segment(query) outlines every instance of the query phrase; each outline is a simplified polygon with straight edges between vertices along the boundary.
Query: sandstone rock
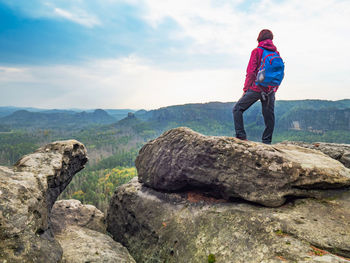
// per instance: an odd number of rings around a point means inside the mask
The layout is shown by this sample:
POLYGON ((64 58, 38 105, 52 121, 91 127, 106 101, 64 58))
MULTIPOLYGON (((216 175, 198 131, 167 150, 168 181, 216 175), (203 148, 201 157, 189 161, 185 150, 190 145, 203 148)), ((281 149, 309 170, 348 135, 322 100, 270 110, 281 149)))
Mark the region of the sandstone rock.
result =
POLYGON ((63 252, 62 263, 71 263, 94 262, 117 263, 135 263, 135 260, 131 256, 126 248, 119 243, 115 242, 111 237, 105 234, 85 228, 74 226, 66 228, 63 232, 55 236, 56 238, 62 246, 63 252))
POLYGON ((55 234, 57 234, 63 231, 70 226, 76 226, 83 227, 103 233, 106 233, 106 228, 104 214, 93 205, 84 205, 78 200, 71 199, 73 200, 62 200, 56 201, 52 209, 51 216, 52 228, 55 234))
POLYGON ((0 167, 0 262, 59 262, 62 255, 62 250, 58 242, 54 239, 50 226, 49 215, 53 204, 58 196, 64 189, 71 180, 74 174, 83 168, 87 160, 85 146, 74 140, 62 141, 49 144, 39 149, 33 153, 25 156, 18 161, 13 168, 0 167))
POLYGON ((307 148, 318 150, 331 157, 332 158, 337 160, 344 164, 347 168, 350 168, 350 145, 346 144, 326 143, 320 142, 309 144, 310 143, 298 142, 283 142, 283 144, 291 144, 296 145, 307 148))
POLYGON ((54 230, 55 238, 62 247, 63 250, 62 263, 100 262, 113 263, 134 263, 135 261, 130 255, 127 249, 120 244, 114 241, 110 236, 106 235, 106 228, 104 220, 104 214, 94 206, 90 205, 83 205, 77 200, 61 200, 56 202, 53 207, 51 216, 52 222, 52 229, 54 230))
POLYGON ((240 198, 267 206, 273 207, 282 205, 288 197, 298 196, 307 197, 319 197, 326 193, 325 189, 344 188, 350 186, 350 170, 337 161, 318 151, 297 146, 284 144, 270 145, 240 140, 228 137, 205 136, 186 128, 177 128, 166 132, 158 138, 147 143, 140 151, 135 163, 138 171, 139 181, 152 188, 163 191, 181 191, 187 189, 200 189, 214 196, 226 199, 235 198, 240 198))
POLYGON ((345 191, 334 198, 322 199, 299 199, 277 208, 258 206, 244 202, 228 202, 205 198, 201 198, 212 202, 202 201, 198 197, 195 203, 189 201, 190 192, 172 193, 158 192, 139 183, 136 178, 129 183, 118 188, 111 201, 107 217, 107 229, 115 239, 126 246, 137 262, 167 262, 186 263, 207 262, 210 254, 214 255, 216 262, 234 263, 243 262, 350 262, 346 257, 350 258, 350 191, 345 191))

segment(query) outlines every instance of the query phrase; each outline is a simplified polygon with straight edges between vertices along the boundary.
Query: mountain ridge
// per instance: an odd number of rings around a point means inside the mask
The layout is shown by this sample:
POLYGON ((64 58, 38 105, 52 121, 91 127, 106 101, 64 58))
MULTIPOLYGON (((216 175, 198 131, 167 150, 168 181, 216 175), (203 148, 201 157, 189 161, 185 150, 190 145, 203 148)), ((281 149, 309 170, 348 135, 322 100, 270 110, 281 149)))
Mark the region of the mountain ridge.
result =
POLYGON ((30 126, 35 128, 50 128, 59 127, 64 125, 69 126, 74 126, 79 125, 83 127, 92 124, 106 124, 115 122, 116 120, 105 111, 100 109, 96 109, 96 110, 90 113, 85 111, 81 112, 58 112, 54 110, 53 112, 33 112, 26 110, 19 110, 14 112, 10 115, 0 118, 0 122, 5 125, 15 127, 20 127, 21 128, 30 126))

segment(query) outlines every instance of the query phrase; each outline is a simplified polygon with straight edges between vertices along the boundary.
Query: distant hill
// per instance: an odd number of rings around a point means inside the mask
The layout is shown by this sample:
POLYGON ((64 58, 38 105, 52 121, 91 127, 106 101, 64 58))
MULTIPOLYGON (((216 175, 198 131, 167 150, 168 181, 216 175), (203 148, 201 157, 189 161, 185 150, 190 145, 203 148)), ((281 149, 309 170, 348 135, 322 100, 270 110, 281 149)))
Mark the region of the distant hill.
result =
POLYGON ((107 124, 115 122, 116 120, 106 112, 103 110, 98 109, 90 113, 86 112, 76 112, 56 110, 43 112, 32 112, 25 110, 21 110, 17 111, 6 117, 0 118, 0 123, 9 127, 16 128, 39 128, 46 129, 51 128, 64 129, 78 127, 85 127, 89 125, 96 124, 107 124))
MULTIPOLYGON (((282 101, 276 101, 275 109, 276 121, 276 131, 280 136, 278 140, 286 139, 290 136, 297 136, 292 139, 302 140, 306 136, 311 140, 312 138, 316 140, 330 140, 350 143, 350 100, 329 101, 319 100, 282 101)), ((187 126, 199 132, 209 135, 219 135, 234 136, 234 129, 232 113, 234 102, 225 103, 217 102, 212 102, 201 104, 189 104, 165 107, 159 109, 148 111, 142 110, 135 113, 136 118, 141 121, 147 123, 156 130, 158 134, 168 129, 180 126, 187 126)), ((264 123, 261 111, 261 104, 257 103, 244 113, 245 126, 251 140, 255 140, 259 141, 264 127, 264 123)))
MULTIPOLYGON (((0 118, 11 115, 13 113, 20 110, 25 110, 31 112, 53 113, 67 113, 72 114, 82 112, 92 113, 95 109, 91 110, 75 109, 44 109, 29 107, 19 107, 9 106, 7 107, 0 107, 0 118)), ((113 117, 116 121, 120 120, 126 117, 130 111, 131 112, 133 113, 137 110, 127 109, 104 109, 107 113, 113 117)))
POLYGON ((346 109, 323 108, 321 109, 311 109, 297 108, 291 110, 283 115, 279 118, 278 127, 282 129, 288 129, 311 130, 323 132, 323 131, 336 130, 346 130, 350 131, 350 108, 346 109))
POLYGON ((135 116, 141 120, 151 123, 154 128, 161 131, 180 126, 186 126, 203 133, 214 135, 228 135, 232 129, 232 108, 234 104, 233 102, 228 103, 214 102, 207 103, 189 104, 165 107, 156 110, 146 111, 139 111, 135 113, 135 116))
POLYGON ((43 110, 39 112, 44 113, 64 113, 73 114, 77 113, 77 111, 69 110, 55 109, 52 109, 48 110, 43 110))
MULTIPOLYGON (((339 128, 344 129, 347 127, 348 115, 350 108, 350 100, 333 101, 313 100, 303 100, 299 101, 277 101, 275 107, 276 120, 277 126, 283 120, 281 127, 288 128, 293 121, 309 122, 309 115, 316 116, 312 123, 316 123, 316 120, 319 120, 317 127, 323 124, 329 129, 339 128), (331 115, 338 112, 334 118, 343 120, 333 123, 331 115), (343 124, 340 127, 340 122, 343 124)), ((159 109, 148 111, 142 110, 135 113, 136 117, 142 120, 157 123, 159 127, 166 126, 173 122, 181 124, 192 123, 200 123, 203 125, 215 123, 219 123, 225 125, 230 122, 231 129, 233 124, 232 109, 235 102, 224 103, 216 102, 207 103, 189 104, 165 107, 159 109)), ((253 122, 260 124, 263 120, 261 114, 261 104, 257 103, 244 113, 245 121, 248 124, 253 122)))
MULTIPOLYGON (((144 110, 114 109, 77 112, 73 110, 43 110, 36 112, 25 110, 20 110, 0 119, 0 132, 7 132, 19 128, 29 130, 46 129, 75 132, 79 133, 81 128, 92 126, 86 137, 94 135, 99 140, 105 140, 109 136, 109 142, 120 129, 129 136, 137 133, 138 138, 149 139, 153 138, 165 131, 175 127, 186 126, 194 130, 207 135, 235 136, 232 113, 234 102, 211 102, 209 103, 198 103, 170 106, 148 111, 144 110), (102 136, 98 135, 99 131, 106 135, 102 136)), ((316 100, 297 100, 293 101, 277 100, 275 108, 276 123, 274 137, 274 142, 289 139, 307 141, 350 142, 350 99, 336 101, 316 100)), ((245 125, 249 139, 259 141, 264 127, 264 123, 261 111, 261 105, 259 101, 244 113, 245 125)), ((1 107, 0 111, 12 111, 11 107, 1 107)))
POLYGON ((106 112, 117 120, 120 120, 126 117, 130 112, 132 113, 136 112, 136 110, 128 109, 105 109, 106 112))
POLYGON ((5 107, 3 106, 1 107, 0 108, 0 118, 6 116, 10 115, 15 112, 19 110, 26 110, 30 111, 35 112, 41 111, 41 109, 34 108, 28 107, 19 107, 9 106, 5 107))

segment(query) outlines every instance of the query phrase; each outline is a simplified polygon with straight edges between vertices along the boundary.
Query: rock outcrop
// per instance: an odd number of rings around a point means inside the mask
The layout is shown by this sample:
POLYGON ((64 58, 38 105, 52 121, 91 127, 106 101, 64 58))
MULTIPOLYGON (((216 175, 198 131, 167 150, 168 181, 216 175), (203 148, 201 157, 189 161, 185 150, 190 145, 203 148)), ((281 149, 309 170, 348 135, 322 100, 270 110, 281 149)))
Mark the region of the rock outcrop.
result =
POLYGON ((208 257, 215 258, 217 262, 233 263, 252 262, 350 262, 350 240, 350 191, 345 191, 331 198, 319 199, 298 199, 277 208, 264 207, 244 202, 229 202, 204 196, 200 193, 189 192, 173 193, 159 192, 140 184, 135 177, 131 182, 120 187, 116 191, 111 201, 107 217, 107 228, 116 241, 120 242, 126 246, 137 262, 169 262, 184 263, 215 262, 208 261, 208 257))
POLYGON ((274 145, 266 145, 224 137, 203 136, 186 128, 178 128, 169 131, 147 144, 141 149, 136 161, 139 177, 117 188, 111 200, 107 216, 107 230, 112 234, 114 239, 127 247, 137 262, 223 262, 227 263, 250 262, 350 262, 350 170, 327 152, 327 155, 317 150, 286 143, 274 145))
POLYGON ((49 144, 22 158, 12 167, 0 167, 0 262, 59 262, 62 255, 62 250, 58 242, 54 239, 50 224, 49 215, 52 207, 58 196, 65 188, 71 180, 74 174, 82 169, 87 161, 86 150, 84 145, 74 140, 62 141, 49 144))
POLYGON ((189 189, 197 189, 227 200, 231 198, 240 198, 267 206, 275 207, 283 204, 288 197, 320 197, 328 194, 327 189, 343 188, 350 186, 350 170, 341 163, 318 151, 289 144, 266 145, 259 143, 244 141, 229 137, 204 136, 187 128, 176 128, 165 133, 158 138, 147 143, 140 151, 135 163, 138 171, 139 181, 146 186, 162 191, 179 191, 189 189))
POLYGON ((50 263, 60 262, 65 263, 95 262, 118 263, 135 263, 134 259, 128 253, 127 249, 107 235, 104 214, 92 205, 83 205, 77 200, 63 200, 55 202, 58 196, 70 182, 75 173, 83 169, 87 159, 87 154, 84 145, 74 140, 51 143, 22 158, 12 168, 0 167, 0 262, 5 263, 27 262, 50 263))
POLYGON ((103 213, 95 207, 91 205, 82 205, 80 201, 76 200, 61 200, 56 202, 53 207, 51 216, 52 224, 52 229, 54 230, 55 238, 60 244, 62 246, 63 252, 62 263, 98 262, 115 263, 133 263, 135 262, 129 253, 128 250, 119 243, 115 242, 110 236, 106 235, 106 227, 103 213))

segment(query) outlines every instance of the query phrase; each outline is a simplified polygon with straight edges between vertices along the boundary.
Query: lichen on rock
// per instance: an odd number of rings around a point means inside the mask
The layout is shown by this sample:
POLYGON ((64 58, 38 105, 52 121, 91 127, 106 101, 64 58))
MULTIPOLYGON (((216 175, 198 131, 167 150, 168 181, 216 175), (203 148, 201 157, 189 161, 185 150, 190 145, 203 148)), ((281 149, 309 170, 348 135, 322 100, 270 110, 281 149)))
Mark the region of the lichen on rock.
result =
POLYGON ((208 262, 208 255, 214 254, 217 262, 237 263, 246 262, 350 262, 350 231, 350 191, 345 191, 330 199, 299 199, 277 208, 264 207, 244 202, 212 202, 207 199, 193 203, 188 200, 186 193, 178 193, 160 192, 140 184, 135 177, 130 183, 118 187, 110 203, 107 218, 107 230, 112 234, 114 239, 126 246, 137 262, 152 263, 160 262, 179 263, 193 263, 208 262), (316 249, 324 250, 324 254, 319 254, 316 249))

